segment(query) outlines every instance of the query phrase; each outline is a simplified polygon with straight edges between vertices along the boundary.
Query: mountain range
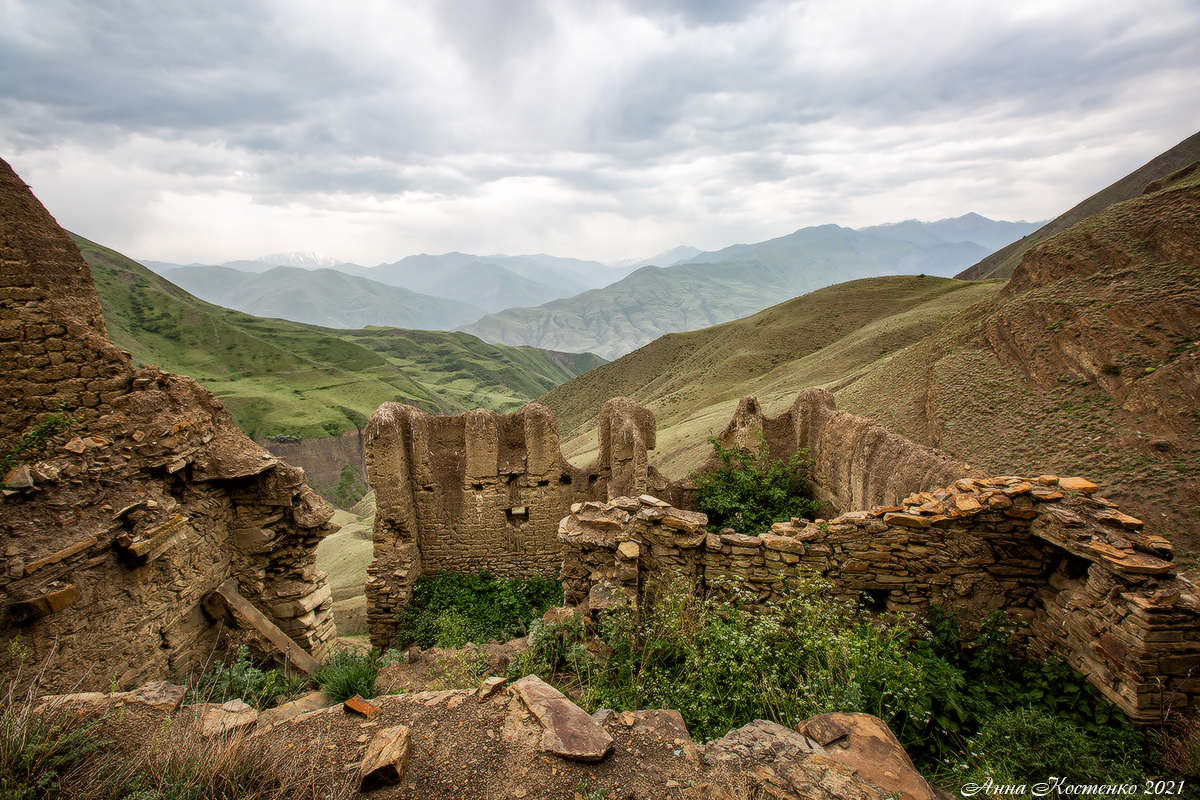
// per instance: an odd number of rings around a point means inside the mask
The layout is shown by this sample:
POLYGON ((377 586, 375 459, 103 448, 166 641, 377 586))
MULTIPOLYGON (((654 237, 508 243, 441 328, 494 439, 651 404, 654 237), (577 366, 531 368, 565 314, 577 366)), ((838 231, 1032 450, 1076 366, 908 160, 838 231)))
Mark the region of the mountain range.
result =
POLYGON ((855 230, 834 225, 813 226, 765 242, 733 245, 710 253, 682 246, 639 261, 618 262, 617 266, 545 255, 479 256, 455 252, 437 255, 421 254, 369 268, 342 262, 334 270, 317 268, 331 258, 309 253, 279 254, 217 266, 186 266, 147 262, 156 272, 205 300, 256 315, 340 328, 380 325, 417 329, 459 329, 491 342, 618 357, 664 334, 701 328, 750 314, 788 297, 845 280, 891 274, 922 273, 948 276, 981 259, 997 247, 1035 230, 1038 224, 992 221, 974 213, 926 224, 915 220, 855 230), (295 266, 260 269, 271 260, 303 265, 308 274, 295 266))
POLYGON ((612 285, 531 308, 508 309, 459 328, 491 342, 528 345, 559 350, 593 352, 607 359, 618 358, 667 333, 694 330, 743 317, 790 297, 847 280, 898 274, 927 274, 949 276, 987 255, 992 250, 963 237, 970 235, 996 242, 1019 237, 1039 228, 1039 223, 994 222, 973 213, 960 218, 932 223, 910 222, 857 230, 830 224, 806 228, 782 237, 755 244, 740 244, 691 256, 686 263, 667 267, 645 266, 612 285))

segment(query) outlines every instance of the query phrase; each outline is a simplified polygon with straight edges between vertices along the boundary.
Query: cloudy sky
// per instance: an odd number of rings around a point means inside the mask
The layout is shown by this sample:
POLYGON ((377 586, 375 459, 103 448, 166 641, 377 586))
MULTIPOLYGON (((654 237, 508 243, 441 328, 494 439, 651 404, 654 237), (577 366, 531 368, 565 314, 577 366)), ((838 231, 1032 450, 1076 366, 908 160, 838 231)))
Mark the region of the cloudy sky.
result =
POLYGON ((211 263, 290 250, 316 250, 368 266, 418 252, 547 253, 603 260, 649 255, 684 243, 706 249, 782 235, 804 226, 832 222, 854 227, 913 218, 933 220, 974 211, 996 219, 1049 219, 1200 129, 1200 0, 807 0, 800 2, 691 0, 0 0, 0 156, 9 162, 65 227, 136 258, 211 263))

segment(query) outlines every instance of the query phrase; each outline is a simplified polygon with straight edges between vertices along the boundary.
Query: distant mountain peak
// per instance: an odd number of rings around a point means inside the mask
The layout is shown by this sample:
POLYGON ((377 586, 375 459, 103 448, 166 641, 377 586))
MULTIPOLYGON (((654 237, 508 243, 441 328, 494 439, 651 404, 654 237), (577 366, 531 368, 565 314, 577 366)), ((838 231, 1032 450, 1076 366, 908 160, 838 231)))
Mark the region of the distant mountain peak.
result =
POLYGON ((295 251, 291 252, 276 253, 258 257, 250 260, 280 266, 286 266, 310 269, 334 267, 344 262, 326 254, 310 251, 295 251))

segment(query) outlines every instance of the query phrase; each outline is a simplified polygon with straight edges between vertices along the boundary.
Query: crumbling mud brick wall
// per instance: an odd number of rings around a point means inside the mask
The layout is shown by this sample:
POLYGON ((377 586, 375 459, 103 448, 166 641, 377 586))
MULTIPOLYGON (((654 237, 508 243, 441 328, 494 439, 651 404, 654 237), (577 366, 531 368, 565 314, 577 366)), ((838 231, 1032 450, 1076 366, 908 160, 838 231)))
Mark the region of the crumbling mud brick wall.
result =
POLYGON ((1192 676, 1200 664, 1200 591, 1175 573, 1169 542, 1145 531, 1142 523, 1095 494, 1096 484, 1077 478, 1007 476, 987 479, 961 478, 943 489, 914 493, 896 504, 842 514, 830 520, 782 522, 763 535, 708 531, 704 514, 676 509, 650 496, 577 504, 559 526, 564 549, 562 577, 567 603, 587 602, 592 610, 637 602, 654 576, 669 573, 684 576, 700 593, 718 592, 729 578, 739 580, 761 604, 774 600, 802 573, 824 575, 839 593, 883 611, 922 614, 935 604, 971 621, 1002 609, 1033 655, 1060 654, 1136 722, 1157 722, 1168 707, 1200 706, 1200 679, 1192 676))
POLYGON ((673 498, 682 490, 650 467, 646 451, 655 447, 656 425, 652 413, 625 397, 605 402, 600 414, 600 454, 595 464, 578 469, 561 455, 557 424, 550 409, 535 403, 507 416, 481 409, 454 416, 431 416, 412 406, 385 403, 373 415, 366 429, 368 474, 375 493, 377 511, 374 532, 374 555, 366 587, 371 642, 381 648, 395 639, 398 613, 411 598, 412 587, 418 576, 445 571, 467 575, 485 569, 496 575, 557 578, 561 564, 558 523, 575 502, 650 491, 673 498))
MULTIPOLYGON (((77 248, 5 162, 0 161, 0 353, 5 367, 0 381, 0 454, 9 453, 36 426, 61 408, 77 421, 40 448, 23 454, 5 475, 0 510, 0 661, 5 679, 38 666, 53 652, 45 678, 49 689, 132 687, 148 680, 193 672, 213 657, 222 623, 246 624, 215 599, 214 590, 228 584, 304 650, 320 657, 335 637, 329 586, 315 567, 315 546, 330 530, 331 510, 306 486, 303 472, 273 457, 242 434, 219 402, 192 380, 148 367, 135 371, 129 357, 109 342, 90 272, 77 248)), ((232 637, 271 651, 258 630, 247 628, 232 637)))

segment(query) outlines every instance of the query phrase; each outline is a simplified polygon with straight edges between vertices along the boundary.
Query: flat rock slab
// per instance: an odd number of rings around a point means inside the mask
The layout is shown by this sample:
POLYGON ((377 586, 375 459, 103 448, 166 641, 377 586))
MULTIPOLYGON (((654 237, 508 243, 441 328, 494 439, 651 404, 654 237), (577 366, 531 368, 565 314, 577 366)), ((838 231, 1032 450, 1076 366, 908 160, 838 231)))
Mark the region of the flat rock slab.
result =
POLYGON ((274 726, 304 714, 330 706, 334 702, 332 696, 325 692, 317 690, 309 693, 293 701, 285 703, 260 713, 258 717, 255 734, 263 732, 274 726))
POLYGON ((121 698, 126 703, 136 703, 171 712, 177 711, 182 705, 188 690, 186 686, 176 685, 166 681, 157 681, 143 686, 124 694, 121 698))
POLYGON ((512 688, 543 726, 542 750, 570 760, 596 762, 603 760, 613 748, 613 741, 609 734, 586 713, 557 690, 531 674, 515 682, 512 688))
POLYGON ((825 755, 821 746, 796 731, 767 720, 755 720, 741 728, 731 731, 719 739, 709 742, 705 748, 704 759, 710 765, 745 762, 759 762, 769 764, 800 761, 816 754, 825 755))
POLYGON ((371 739, 366 748, 360 767, 360 791, 365 792, 377 787, 398 783, 402 778, 407 765, 411 749, 411 738, 409 728, 401 725, 382 730, 371 739))
POLYGON ((935 800, 936 795, 916 769, 898 740, 885 722, 871 715, 862 713, 828 713, 811 718, 802 724, 802 729, 845 729, 849 734, 825 748, 829 758, 854 770, 859 777, 882 788, 886 794, 898 793, 903 800, 935 800))
POLYGON ((344 701, 343 705, 344 711, 355 713, 363 716, 369 719, 379 714, 381 710, 377 706, 366 700, 359 695, 356 695, 344 701))
POLYGON ((501 676, 492 676, 483 680, 478 690, 477 697, 477 702, 481 703, 488 699, 498 691, 503 686, 507 679, 501 676))
POLYGON ((210 738, 222 735, 236 733, 252 727, 257 721, 258 713, 255 709, 240 700, 235 699, 219 705, 213 704, 205 704, 197 707, 204 709, 201 716, 201 733, 203 737, 210 738))

